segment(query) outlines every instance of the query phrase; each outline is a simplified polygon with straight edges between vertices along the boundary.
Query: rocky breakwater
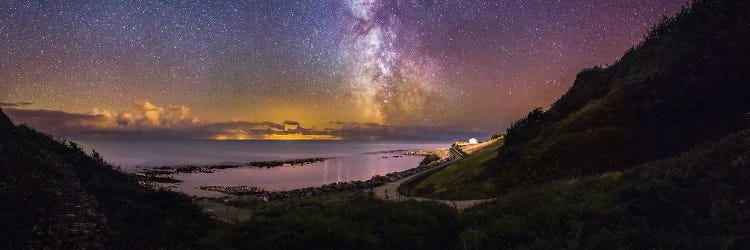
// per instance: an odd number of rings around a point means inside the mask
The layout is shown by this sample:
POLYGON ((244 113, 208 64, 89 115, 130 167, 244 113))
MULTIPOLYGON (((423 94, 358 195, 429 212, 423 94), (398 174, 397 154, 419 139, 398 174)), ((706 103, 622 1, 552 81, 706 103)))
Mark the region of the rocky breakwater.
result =
POLYGON ((304 159, 278 160, 249 162, 244 164, 227 164, 203 166, 194 165, 176 166, 167 166, 151 167, 138 171, 136 177, 145 184, 164 183, 177 183, 183 182, 172 177, 176 174, 201 173, 213 173, 219 170, 226 169, 244 167, 263 167, 267 168, 278 167, 289 167, 302 166, 314 163, 328 160, 333 158, 308 158, 304 159))

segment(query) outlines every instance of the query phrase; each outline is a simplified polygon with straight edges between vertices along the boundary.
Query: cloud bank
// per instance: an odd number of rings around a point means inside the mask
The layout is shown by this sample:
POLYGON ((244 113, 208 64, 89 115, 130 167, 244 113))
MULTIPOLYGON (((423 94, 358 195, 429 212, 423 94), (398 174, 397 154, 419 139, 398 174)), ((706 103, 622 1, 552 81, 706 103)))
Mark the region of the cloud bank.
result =
POLYGON ((365 123, 333 121, 324 128, 305 127, 300 121, 286 120, 282 122, 264 121, 259 122, 245 121, 217 122, 204 122, 192 116, 189 107, 176 105, 170 106, 160 106, 147 101, 134 103, 137 112, 120 112, 95 109, 89 113, 71 113, 62 111, 38 109, 21 109, 16 106, 5 106, 4 111, 16 124, 25 124, 54 136, 72 139, 94 140, 98 139, 125 140, 157 139, 172 140, 214 139, 219 140, 363 140, 386 139, 430 139, 455 140, 487 135, 487 131, 451 126, 407 126, 387 125, 376 123, 365 123))
POLYGON ((0 102, 0 107, 18 107, 31 105, 34 103, 28 102, 11 102, 13 103, 5 102, 0 102))

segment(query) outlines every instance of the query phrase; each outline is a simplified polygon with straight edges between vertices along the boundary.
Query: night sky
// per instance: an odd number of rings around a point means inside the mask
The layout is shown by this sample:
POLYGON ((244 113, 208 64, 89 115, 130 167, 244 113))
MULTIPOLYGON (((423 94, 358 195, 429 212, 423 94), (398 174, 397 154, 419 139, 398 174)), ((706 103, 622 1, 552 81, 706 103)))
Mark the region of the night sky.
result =
POLYGON ((144 138, 159 137, 233 139, 332 139, 400 137, 447 138, 469 135, 486 136, 500 132, 535 106, 548 107, 571 86, 576 73, 586 67, 611 64, 638 42, 661 16, 671 16, 686 2, 682 0, 516 1, 453 1, 363 0, 337 1, 163 1, 98 1, 4 1, 0 3, 0 105, 16 122, 27 123, 51 134, 72 137, 94 136, 144 138))

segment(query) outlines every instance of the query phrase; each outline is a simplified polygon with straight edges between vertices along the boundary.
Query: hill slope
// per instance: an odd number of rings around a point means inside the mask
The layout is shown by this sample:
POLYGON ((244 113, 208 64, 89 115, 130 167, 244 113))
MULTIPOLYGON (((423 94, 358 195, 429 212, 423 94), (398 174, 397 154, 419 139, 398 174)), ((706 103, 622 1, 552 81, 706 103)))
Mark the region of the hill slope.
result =
POLYGON ((489 142, 490 144, 474 152, 467 157, 460 159, 441 170, 418 182, 414 187, 410 187, 412 196, 429 197, 438 197, 443 199, 464 200, 468 197, 474 197, 474 194, 491 193, 495 192, 493 183, 485 177, 487 169, 481 166, 496 157, 498 149, 503 142, 502 139, 495 139, 489 142), (469 183, 464 182, 469 179, 469 183))
POLYGON ((0 248, 12 249, 25 248, 130 248, 179 246, 187 244, 205 232, 211 225, 211 220, 185 197, 172 192, 151 190, 140 186, 132 176, 119 172, 99 158, 92 157, 84 153, 74 142, 61 143, 26 126, 15 126, 0 109, 0 181, 0 238, 0 248))
MULTIPOLYGON (((492 196, 511 187, 542 183, 554 179, 593 174, 625 168, 641 163, 674 155, 696 145, 717 139, 727 134, 747 127, 746 113, 750 111, 750 2, 737 0, 697 0, 671 18, 666 18, 654 27, 642 43, 626 52, 620 60, 608 67, 594 67, 580 72, 571 88, 546 111, 536 109, 507 129, 504 145, 499 149, 496 159, 483 165, 487 170, 483 182, 490 178, 496 187, 483 189, 497 191, 471 194, 464 198, 478 198, 492 196)), ((445 198, 464 194, 464 190, 478 179, 455 180, 450 187, 435 187, 445 198)))
POLYGON ((750 191, 750 134, 750 130, 744 130, 721 139, 715 143, 706 144, 686 152, 677 157, 651 162, 622 171, 616 171, 592 176, 561 179, 537 186, 515 189, 492 202, 466 211, 459 216, 461 230, 460 245, 466 249, 748 249, 750 245, 750 191))
POLYGON ((698 0, 691 7, 682 9, 675 17, 662 20, 640 45, 630 50, 617 62, 606 68, 595 67, 579 73, 573 87, 546 112, 533 112, 507 130, 505 145, 500 150, 496 163, 500 185, 508 186, 616 169, 678 153, 706 141, 719 138, 729 133, 746 127, 745 113, 750 111, 750 2, 735 0, 698 0))

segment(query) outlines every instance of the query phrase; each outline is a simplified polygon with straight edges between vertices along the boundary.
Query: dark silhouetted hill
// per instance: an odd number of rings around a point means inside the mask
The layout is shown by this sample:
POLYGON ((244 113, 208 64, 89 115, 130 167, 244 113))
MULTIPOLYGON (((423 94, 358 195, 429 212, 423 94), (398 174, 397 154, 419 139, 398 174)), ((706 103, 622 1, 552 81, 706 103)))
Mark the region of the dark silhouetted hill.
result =
POLYGON ((14 126, 0 109, 0 248, 7 249, 28 248, 32 249, 125 248, 179 247, 187 245, 205 232, 211 225, 211 220, 185 197, 172 192, 151 190, 140 186, 132 176, 120 172, 100 159, 85 154, 79 146, 71 142, 59 142, 26 126, 14 126))
POLYGON ((573 85, 548 111, 536 110, 507 129, 505 144, 500 150, 497 159, 490 164, 495 168, 496 183, 502 187, 507 187, 540 182, 556 178, 592 174, 626 167, 676 154, 696 145, 716 139, 748 126, 743 114, 750 112, 750 2, 742 0, 697 0, 672 18, 665 18, 653 28, 641 44, 627 51, 621 59, 609 67, 596 67, 580 72, 573 85))

